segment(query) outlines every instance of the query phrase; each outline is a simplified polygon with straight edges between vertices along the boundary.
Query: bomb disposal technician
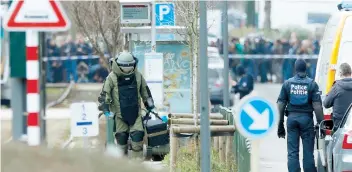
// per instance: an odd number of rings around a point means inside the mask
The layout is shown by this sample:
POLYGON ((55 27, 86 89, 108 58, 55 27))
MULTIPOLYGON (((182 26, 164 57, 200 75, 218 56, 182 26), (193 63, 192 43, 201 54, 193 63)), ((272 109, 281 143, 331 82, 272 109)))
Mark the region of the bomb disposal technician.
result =
POLYGON ((105 115, 109 115, 110 112, 113 112, 115 116, 116 130, 115 137, 119 147, 127 154, 128 150, 128 144, 127 146, 129 135, 131 138, 131 144, 132 148, 131 157, 140 159, 143 158, 143 146, 144 130, 141 115, 141 98, 143 101, 144 105, 148 110, 152 110, 154 107, 154 102, 150 91, 142 74, 138 71, 136 67, 138 61, 131 53, 123 52, 110 62, 112 70, 106 79, 103 88, 103 93, 105 96, 105 103, 103 106, 103 111, 105 115))
POLYGON ((303 168, 305 172, 316 172, 314 157, 314 146, 315 136, 313 114, 314 110, 318 124, 323 120, 323 109, 318 85, 315 81, 307 76, 306 71, 307 67, 306 62, 302 59, 297 59, 295 63, 295 69, 297 74, 293 77, 284 82, 277 102, 280 116, 280 119, 278 127, 278 138, 285 138, 286 133, 284 126, 284 115, 286 112, 287 118, 287 132, 288 168, 288 172, 301 172, 299 157, 299 148, 300 138, 302 139, 303 147, 303 168))

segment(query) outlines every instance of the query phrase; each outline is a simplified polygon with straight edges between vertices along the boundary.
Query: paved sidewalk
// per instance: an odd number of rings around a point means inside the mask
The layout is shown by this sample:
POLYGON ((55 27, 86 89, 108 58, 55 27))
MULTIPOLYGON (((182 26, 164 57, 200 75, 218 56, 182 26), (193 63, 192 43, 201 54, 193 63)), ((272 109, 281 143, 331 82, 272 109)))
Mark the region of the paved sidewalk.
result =
MULTIPOLYGON (((68 135, 69 135, 70 119, 69 109, 48 109, 47 112, 47 138, 48 146, 51 147, 60 147, 61 145, 65 140, 68 135)), ((1 109, 1 113, 0 117, 1 121, 1 143, 4 144, 9 143, 12 139, 12 110, 10 109, 1 109)))

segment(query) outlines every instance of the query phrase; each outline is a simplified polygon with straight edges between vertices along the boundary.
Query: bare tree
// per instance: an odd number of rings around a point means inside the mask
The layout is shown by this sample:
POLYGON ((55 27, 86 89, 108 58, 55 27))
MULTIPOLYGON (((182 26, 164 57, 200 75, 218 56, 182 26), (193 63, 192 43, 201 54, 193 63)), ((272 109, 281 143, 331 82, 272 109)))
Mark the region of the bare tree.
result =
POLYGON ((271 30, 271 0, 267 0, 266 2, 265 0, 265 4, 264 9, 265 13, 264 28, 266 30, 271 30))
MULTIPOLYGON (((174 31, 179 35, 185 40, 184 42, 189 48, 191 56, 192 72, 192 110, 193 114, 197 115, 199 111, 199 100, 198 102, 199 94, 199 79, 198 75, 199 71, 199 58, 203 58, 199 56, 199 0, 189 1, 182 1, 174 0, 172 1, 175 5, 175 9, 176 21, 177 25, 182 26, 186 29, 174 31)), ((207 10, 211 10, 215 8, 214 2, 207 2, 207 10)), ((211 28, 212 23, 209 24, 211 28)), ((169 0, 166 2, 170 2, 169 0)))
MULTIPOLYGON (((184 25, 185 29, 186 30, 176 33, 184 37, 184 39, 189 48, 191 57, 192 71, 192 107, 192 111, 195 116, 195 119, 197 119, 198 109, 198 98, 199 94, 197 90, 199 90, 198 81, 198 70, 199 60, 198 56, 199 42, 199 5, 199 1, 176 1, 175 4, 176 8, 184 10, 177 10, 176 16, 180 24, 184 25)), ((196 126, 196 121, 195 124, 196 126)))
POLYGON ((65 1, 63 3, 72 21, 75 25, 80 33, 82 33, 89 41, 92 45, 94 49, 99 56, 104 59, 105 63, 104 65, 109 69, 107 66, 107 58, 103 57, 107 53, 109 57, 114 57, 123 47, 123 36, 120 32, 120 5, 119 1, 65 1))

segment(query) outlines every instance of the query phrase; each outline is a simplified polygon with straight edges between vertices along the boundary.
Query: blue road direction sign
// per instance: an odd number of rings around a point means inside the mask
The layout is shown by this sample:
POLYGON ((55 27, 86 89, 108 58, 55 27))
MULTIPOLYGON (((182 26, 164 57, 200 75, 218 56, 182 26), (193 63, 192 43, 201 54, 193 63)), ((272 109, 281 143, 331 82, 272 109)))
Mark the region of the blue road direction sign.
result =
POLYGON ((263 98, 255 96, 250 96, 243 99, 239 102, 239 108, 235 116, 235 120, 236 126, 240 133, 247 138, 256 139, 262 138, 266 136, 275 125, 276 127, 278 116, 278 111, 275 105, 272 104, 263 98))
POLYGON ((156 5, 155 3, 155 8, 156 22, 156 26, 175 26, 175 11, 174 4, 172 3, 157 3, 156 5))

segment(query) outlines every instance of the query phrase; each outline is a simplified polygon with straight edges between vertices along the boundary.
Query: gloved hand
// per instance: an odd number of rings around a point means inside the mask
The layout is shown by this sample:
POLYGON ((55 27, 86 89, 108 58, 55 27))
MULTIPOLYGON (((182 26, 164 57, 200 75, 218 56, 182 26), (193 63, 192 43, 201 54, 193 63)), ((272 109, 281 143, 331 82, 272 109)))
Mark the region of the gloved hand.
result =
POLYGON ((281 123, 279 123, 278 129, 277 133, 279 138, 285 138, 286 134, 286 133, 283 122, 281 123))
POLYGON ((149 112, 150 112, 155 108, 154 104, 153 106, 150 106, 146 107, 149 112))
POLYGON ((314 127, 315 131, 320 133, 319 137, 321 138, 325 138, 326 135, 325 130, 321 129, 320 127, 320 123, 318 122, 314 127))
POLYGON ((320 123, 317 123, 314 127, 315 130, 319 130, 320 127, 319 126, 320 123))
POLYGON ((104 115, 107 117, 111 116, 110 115, 110 112, 108 111, 104 111, 104 115))
POLYGON ((231 93, 235 94, 237 90, 237 85, 233 86, 231 88, 231 93))
POLYGON ((146 106, 146 108, 149 112, 153 110, 155 107, 153 99, 151 97, 149 98, 148 98, 145 104, 146 106))

